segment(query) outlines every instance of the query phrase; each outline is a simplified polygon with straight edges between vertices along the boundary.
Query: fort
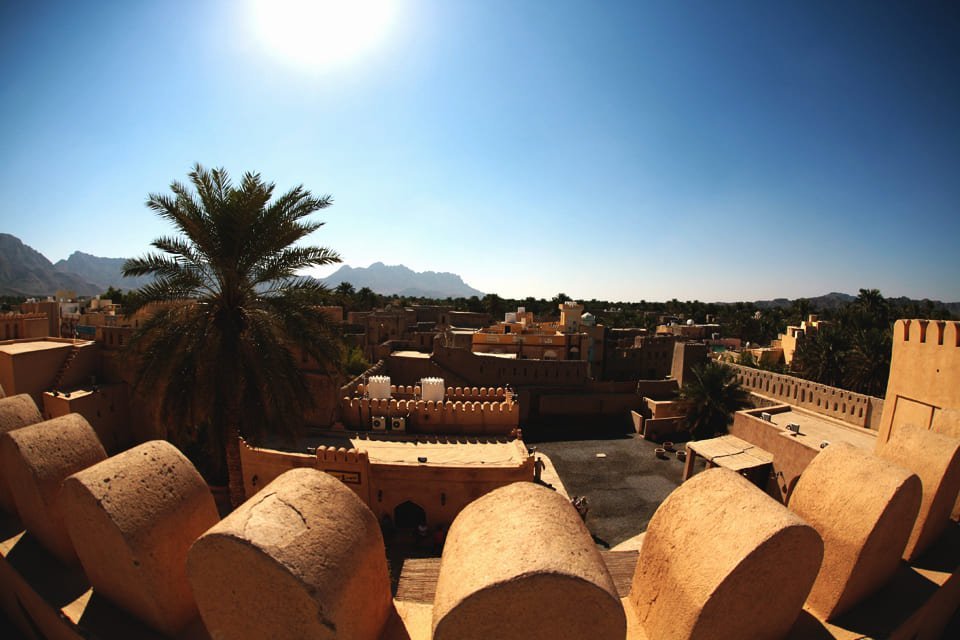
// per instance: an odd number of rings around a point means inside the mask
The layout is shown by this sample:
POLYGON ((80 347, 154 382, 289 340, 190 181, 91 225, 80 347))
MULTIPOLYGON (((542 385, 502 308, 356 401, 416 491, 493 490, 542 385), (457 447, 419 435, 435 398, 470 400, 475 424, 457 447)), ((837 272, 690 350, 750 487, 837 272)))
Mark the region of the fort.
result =
MULTIPOLYGON (((887 398, 882 402, 778 375, 737 369, 746 386, 766 399, 762 406, 737 413, 729 431, 705 458, 708 440, 687 444, 691 475, 661 503, 633 551, 600 552, 570 502, 530 480, 532 459, 515 435, 481 436, 486 418, 516 401, 506 387, 465 380, 440 387, 445 400, 423 400, 439 383, 414 383, 453 370, 468 358, 490 358, 495 367, 531 366, 546 388, 570 389, 539 374, 582 362, 551 361, 532 364, 440 349, 427 358, 390 355, 373 373, 338 390, 347 420, 366 421, 366 412, 410 418, 410 430, 382 435, 346 428, 307 441, 307 453, 242 445, 246 503, 221 519, 209 488, 189 461, 169 443, 145 437, 149 429, 130 429, 130 444, 105 439, 126 429, 120 420, 94 426, 85 414, 103 413, 100 388, 65 392, 71 374, 79 385, 107 351, 95 343, 49 340, 0 343, 3 376, 0 403, 0 507, 4 511, 0 544, 0 607, 28 638, 162 637, 525 638, 928 638, 939 637, 960 603, 960 539, 954 519, 960 484, 960 335, 958 323, 903 319, 896 323, 887 398), (428 510, 425 521, 451 523, 441 560, 417 579, 430 583, 430 597, 413 600, 392 594, 381 527, 382 517, 415 518, 413 492, 428 510), (472 433, 418 434, 423 414, 472 433), (763 474, 746 478, 732 470, 743 457, 759 460, 763 474), (473 416, 461 424, 443 412, 473 416)), ((682 377, 685 350, 673 361, 682 377)))

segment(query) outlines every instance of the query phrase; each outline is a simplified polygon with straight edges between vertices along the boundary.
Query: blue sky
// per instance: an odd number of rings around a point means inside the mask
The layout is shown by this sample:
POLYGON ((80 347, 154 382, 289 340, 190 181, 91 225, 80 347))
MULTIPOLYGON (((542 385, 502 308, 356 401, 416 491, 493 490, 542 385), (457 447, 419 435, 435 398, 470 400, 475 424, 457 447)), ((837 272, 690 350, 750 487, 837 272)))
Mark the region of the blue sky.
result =
MULTIPOLYGON (((960 300, 960 12, 956 3, 832 2, 571 2, 556 0, 396 0, 387 32, 368 49, 336 64, 294 64, 261 42, 247 1, 9 3, 0 4, 0 226, 55 261, 76 250, 108 257, 141 255, 152 239, 170 230, 143 206, 146 196, 184 178, 193 163, 259 172, 282 190, 300 184, 336 199, 311 242, 336 249, 350 266, 402 263, 416 270, 453 271, 475 288, 512 297, 550 297, 562 291, 576 298, 746 300, 879 288, 885 295, 960 300)), ((319 21, 311 31, 320 39, 338 33, 337 25, 319 21)))

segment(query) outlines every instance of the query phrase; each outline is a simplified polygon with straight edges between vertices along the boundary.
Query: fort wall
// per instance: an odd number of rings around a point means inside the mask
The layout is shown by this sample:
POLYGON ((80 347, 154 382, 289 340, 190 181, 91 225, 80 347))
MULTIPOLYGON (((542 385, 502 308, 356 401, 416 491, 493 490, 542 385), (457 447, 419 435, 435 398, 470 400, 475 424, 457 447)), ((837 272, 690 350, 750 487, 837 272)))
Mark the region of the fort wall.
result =
POLYGON ((960 408, 960 321, 913 320, 897 320, 894 326, 891 365, 884 410, 879 428, 881 441, 885 442, 890 439, 892 431, 905 424, 946 433, 960 438, 960 423, 955 412, 960 408))
POLYGON ((783 374, 751 368, 735 364, 728 364, 736 371, 738 380, 743 388, 754 393, 794 406, 806 409, 835 418, 852 425, 877 430, 880 424, 884 403, 883 399, 857 393, 783 374))

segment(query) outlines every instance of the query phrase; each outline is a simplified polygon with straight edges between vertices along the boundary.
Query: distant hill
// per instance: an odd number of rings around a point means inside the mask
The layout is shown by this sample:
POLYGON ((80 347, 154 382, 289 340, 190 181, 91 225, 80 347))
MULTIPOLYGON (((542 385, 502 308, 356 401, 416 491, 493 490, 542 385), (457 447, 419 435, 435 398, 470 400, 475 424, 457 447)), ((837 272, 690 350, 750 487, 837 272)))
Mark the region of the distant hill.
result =
POLYGON ((102 292, 98 286, 73 273, 58 271, 48 259, 13 235, 0 233, 0 295, 37 296, 53 295, 58 289, 76 291, 78 295, 94 295, 102 292))
MULTIPOLYGON (((819 309, 832 309, 844 306, 856 299, 856 296, 837 292, 832 292, 827 294, 811 298, 807 298, 812 305, 819 309)), ((757 301, 753 303, 759 308, 789 307, 793 301, 785 298, 778 298, 773 300, 757 301)))
MULTIPOLYGON (((839 308, 854 301, 857 296, 838 292, 832 292, 827 294, 815 297, 807 298, 813 307, 822 310, 839 308)), ((785 298, 779 298, 771 300, 755 301, 754 304, 759 308, 782 308, 790 306, 793 301, 785 298)), ((937 305, 941 305, 954 314, 960 314, 960 302, 951 302, 931 301, 937 305)), ((925 300, 916 300, 905 297, 889 298, 899 304, 922 303, 925 300)))
POLYGON ((474 296, 482 297, 484 293, 467 285, 460 276, 452 273, 428 271, 416 272, 403 265, 386 265, 381 262, 377 262, 366 268, 355 268, 345 265, 322 281, 331 289, 344 282, 348 282, 356 289, 367 287, 380 295, 396 295, 412 297, 443 298, 469 297, 474 296))
POLYGON ((53 265, 57 271, 64 273, 72 273, 98 286, 101 293, 112 286, 118 289, 127 290, 139 288, 150 282, 153 277, 140 277, 124 278, 121 271, 126 258, 110 258, 93 256, 76 250, 68 259, 59 261, 53 265))

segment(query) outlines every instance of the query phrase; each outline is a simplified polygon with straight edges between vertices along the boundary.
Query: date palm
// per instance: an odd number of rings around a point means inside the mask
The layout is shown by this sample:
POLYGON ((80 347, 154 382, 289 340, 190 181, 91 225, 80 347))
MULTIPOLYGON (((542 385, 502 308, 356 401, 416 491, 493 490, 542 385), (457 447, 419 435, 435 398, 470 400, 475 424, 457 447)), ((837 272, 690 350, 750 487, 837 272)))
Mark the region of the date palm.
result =
POLYGON ((733 419, 733 414, 747 406, 747 393, 740 385, 733 368, 718 362, 710 362, 702 366, 697 366, 692 369, 690 378, 685 382, 680 395, 687 407, 683 422, 684 426, 694 439, 710 438, 719 433, 724 433, 733 419))
POLYGON ((339 256, 330 249, 296 244, 324 224, 306 218, 333 203, 330 196, 314 197, 300 185, 273 199, 274 184, 264 182, 258 173, 246 173, 236 186, 222 167, 209 170, 197 164, 189 174, 192 189, 177 181, 171 184, 172 195, 150 194, 146 206, 176 227, 177 235, 157 238, 151 245, 159 251, 124 263, 124 276, 154 276, 153 282, 140 289, 130 313, 149 304, 154 312, 135 334, 130 346, 138 364, 133 388, 155 398, 160 418, 175 435, 202 430, 216 455, 225 458, 232 504, 237 505, 244 500, 238 436, 257 442, 265 432, 295 433, 312 401, 297 360, 307 355, 332 372, 340 363, 339 345, 317 305, 327 290, 314 280, 296 276, 303 268, 340 262, 339 256))

